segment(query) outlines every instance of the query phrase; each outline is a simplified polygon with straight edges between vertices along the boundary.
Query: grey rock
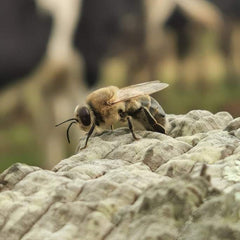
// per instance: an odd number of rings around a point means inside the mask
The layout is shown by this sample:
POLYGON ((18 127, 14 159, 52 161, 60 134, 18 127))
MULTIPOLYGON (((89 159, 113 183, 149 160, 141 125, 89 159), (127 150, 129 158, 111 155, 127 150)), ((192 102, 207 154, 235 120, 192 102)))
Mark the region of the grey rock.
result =
POLYGON ((203 203, 192 215, 192 219, 185 227, 179 237, 178 240, 192 239, 196 240, 215 239, 223 239, 240 240, 240 219, 239 215, 240 209, 240 197, 239 192, 231 192, 231 193, 215 197, 203 203))
POLYGON ((240 117, 238 118, 237 118, 230 122, 225 129, 227 131, 234 136, 235 136, 240 139, 240 117))
POLYGON ((224 129, 229 124, 231 120, 233 120, 232 116, 229 113, 225 112, 220 112, 216 114, 212 114, 208 111, 202 110, 195 110, 191 111, 185 115, 181 115, 170 117, 169 116, 169 120, 170 126, 169 133, 172 137, 187 136, 191 135, 191 136, 197 133, 202 133, 217 129, 224 129))
MULTIPOLYGON (((184 115, 168 115, 168 134, 164 135, 156 132, 136 131, 141 140, 134 141, 127 128, 120 128, 113 131, 105 131, 101 134, 91 137, 87 148, 68 158, 61 161, 51 171, 22 164, 15 164, 0 175, 0 239, 13 240, 40 240, 44 239, 51 240, 60 239, 79 240, 148 239, 160 239, 164 240, 177 239, 240 239, 240 144, 239 131, 240 123, 239 118, 233 119, 231 115, 225 112, 214 114, 207 111, 196 110, 184 115)), ((85 137, 80 140, 80 145, 84 145, 85 137)))
POLYGON ((240 117, 239 117, 235 119, 234 119, 231 121, 230 122, 225 129, 226 131, 230 131, 237 130, 240 128, 240 117))

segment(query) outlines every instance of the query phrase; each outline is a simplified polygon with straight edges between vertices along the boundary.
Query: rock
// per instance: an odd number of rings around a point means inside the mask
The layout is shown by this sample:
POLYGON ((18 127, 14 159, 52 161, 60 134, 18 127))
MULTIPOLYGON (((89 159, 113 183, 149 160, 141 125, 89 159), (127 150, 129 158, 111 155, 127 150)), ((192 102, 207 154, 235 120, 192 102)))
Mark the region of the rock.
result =
POLYGON ((208 111, 198 110, 195 110, 191 111, 185 115, 180 115, 171 117, 171 115, 169 118, 170 128, 168 132, 172 137, 187 136, 191 135, 191 136, 197 133, 202 133, 217 129, 223 129, 229 124, 231 120, 233 120, 232 116, 229 113, 225 112, 220 112, 216 114, 212 114, 208 111))
MULTIPOLYGON (((207 111, 196 110, 183 115, 169 115, 168 135, 145 131, 135 131, 141 140, 134 141, 127 128, 120 128, 113 131, 106 131, 101 134, 90 138, 87 148, 57 164, 51 171, 18 163, 12 166, 0 175, 0 239, 13 240, 54 240, 64 239, 68 240, 129 239, 133 240, 150 239, 197 239, 240 239, 240 136, 240 123, 239 118, 234 119, 226 112, 214 114, 207 111)), ((80 145, 84 145, 85 137, 80 140, 80 145)))
POLYGON ((240 117, 239 117, 235 119, 234 119, 231 121, 230 122, 225 129, 226 131, 230 132, 231 131, 238 130, 240 127, 240 117))
POLYGON ((236 240, 240 239, 240 221, 239 217, 240 207, 240 199, 239 190, 237 193, 236 191, 228 194, 218 196, 208 200, 201 205, 192 215, 192 220, 187 224, 178 238, 179 240, 192 239, 196 240, 215 239, 227 239, 236 240))
POLYGON ((227 131, 234 136, 235 136, 240 139, 240 117, 238 118, 237 118, 230 122, 225 129, 227 131))

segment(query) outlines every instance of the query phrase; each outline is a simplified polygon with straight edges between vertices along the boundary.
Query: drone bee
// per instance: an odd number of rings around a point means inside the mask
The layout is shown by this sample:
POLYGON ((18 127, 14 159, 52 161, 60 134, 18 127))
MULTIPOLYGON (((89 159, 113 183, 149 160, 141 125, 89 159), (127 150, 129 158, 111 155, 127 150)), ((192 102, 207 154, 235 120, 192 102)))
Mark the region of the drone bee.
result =
POLYGON ((134 139, 138 140, 133 130, 133 125, 131 120, 134 119, 141 123, 146 130, 154 131, 165 134, 165 113, 161 106, 154 98, 149 96, 151 93, 157 92, 166 88, 168 84, 157 81, 152 81, 139 84, 133 85, 120 89, 114 86, 111 86, 99 89, 91 93, 86 100, 87 106, 77 106, 74 112, 74 118, 71 118, 56 125, 56 127, 64 123, 71 121, 67 129, 67 139, 70 144, 69 132, 71 125, 77 123, 81 129, 87 132, 87 135, 84 147, 79 149, 83 149, 87 147, 87 143, 95 128, 96 127, 106 128, 107 127, 112 127, 114 123, 121 121, 122 122, 127 122, 131 133, 134 139))

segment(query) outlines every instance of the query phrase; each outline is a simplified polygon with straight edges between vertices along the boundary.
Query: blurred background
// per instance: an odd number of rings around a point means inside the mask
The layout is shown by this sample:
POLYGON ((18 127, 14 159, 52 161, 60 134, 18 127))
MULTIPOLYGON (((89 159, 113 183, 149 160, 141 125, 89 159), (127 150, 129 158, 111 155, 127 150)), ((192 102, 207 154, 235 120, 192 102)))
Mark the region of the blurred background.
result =
POLYGON ((1 0, 0 5, 0 166, 0 172, 16 162, 23 162, 49 169, 62 159, 73 154, 81 133, 76 126, 71 129, 72 144, 66 144, 66 126, 55 128, 55 124, 72 117, 75 106, 83 103, 88 93, 99 87, 113 85, 120 87, 156 79, 169 83, 170 87, 154 96, 160 103, 167 113, 183 114, 193 109, 204 109, 215 113, 219 111, 229 111, 234 118, 240 116, 240 0, 79 0, 1 0))

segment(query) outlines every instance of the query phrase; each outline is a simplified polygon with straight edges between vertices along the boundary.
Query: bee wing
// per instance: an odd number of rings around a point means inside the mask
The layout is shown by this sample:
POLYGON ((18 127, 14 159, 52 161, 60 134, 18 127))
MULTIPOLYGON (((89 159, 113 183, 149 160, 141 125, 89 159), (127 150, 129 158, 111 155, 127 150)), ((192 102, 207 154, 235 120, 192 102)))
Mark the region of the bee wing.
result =
POLYGON ((112 102, 109 104, 114 104, 119 102, 121 101, 125 101, 129 99, 143 95, 149 95, 155 92, 161 91, 162 90, 169 86, 167 83, 162 83, 156 80, 156 81, 147 82, 129 86, 118 90, 117 94, 117 98, 112 102))

